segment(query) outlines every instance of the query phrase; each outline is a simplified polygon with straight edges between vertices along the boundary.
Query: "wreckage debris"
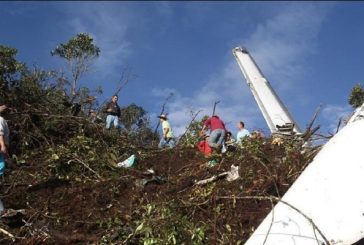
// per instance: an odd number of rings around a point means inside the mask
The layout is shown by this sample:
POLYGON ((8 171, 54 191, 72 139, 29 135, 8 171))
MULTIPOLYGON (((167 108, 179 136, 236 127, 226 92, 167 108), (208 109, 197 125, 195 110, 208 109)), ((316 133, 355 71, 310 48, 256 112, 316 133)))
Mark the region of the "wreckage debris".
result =
POLYGON ((133 166, 136 158, 135 157, 134 153, 133 155, 132 155, 128 158, 125 160, 121 162, 117 163, 117 167, 121 167, 128 168, 133 166))

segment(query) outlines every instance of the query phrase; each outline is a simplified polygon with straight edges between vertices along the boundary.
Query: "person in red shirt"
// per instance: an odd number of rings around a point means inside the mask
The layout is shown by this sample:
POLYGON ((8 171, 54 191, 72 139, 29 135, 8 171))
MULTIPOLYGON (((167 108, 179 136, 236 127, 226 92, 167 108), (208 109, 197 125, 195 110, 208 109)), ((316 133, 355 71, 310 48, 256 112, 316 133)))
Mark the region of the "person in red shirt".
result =
POLYGON ((211 133, 208 142, 209 146, 218 150, 221 150, 223 142, 224 142, 225 135, 227 130, 226 130, 224 122, 216 115, 214 115, 206 120, 201 131, 201 135, 203 135, 205 129, 210 128, 211 133))
POLYGON ((205 135, 204 138, 204 140, 199 142, 197 146, 200 152, 201 152, 206 156, 207 156, 211 155, 212 151, 212 150, 208 143, 209 135, 205 135))

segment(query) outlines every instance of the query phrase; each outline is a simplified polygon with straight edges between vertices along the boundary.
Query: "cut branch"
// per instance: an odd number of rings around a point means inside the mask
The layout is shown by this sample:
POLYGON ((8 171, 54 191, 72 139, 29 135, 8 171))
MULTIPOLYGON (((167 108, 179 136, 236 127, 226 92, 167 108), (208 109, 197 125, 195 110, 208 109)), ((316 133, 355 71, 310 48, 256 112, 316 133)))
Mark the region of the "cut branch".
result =
POLYGON ((213 182, 219 179, 226 177, 228 174, 228 172, 224 172, 222 173, 221 173, 217 175, 215 175, 207 179, 201 180, 195 183, 195 185, 205 185, 209 183, 213 182))
POLYGON ((14 243, 15 239, 14 235, 13 235, 7 231, 1 228, 0 227, 0 232, 11 238, 14 243))
POLYGON ((99 179, 103 180, 103 179, 97 172, 90 168, 87 164, 80 160, 76 158, 74 159, 72 159, 67 162, 69 164, 72 162, 77 162, 81 164, 97 176, 99 179))
MULTIPOLYGON (((165 100, 162 106, 162 107, 161 111, 159 115, 163 114, 165 109, 166 104, 170 98, 175 94, 172 93, 171 92, 165 100)), ((155 136, 157 133, 158 127, 159 129, 160 121, 158 121, 157 125, 154 131, 155 136)))

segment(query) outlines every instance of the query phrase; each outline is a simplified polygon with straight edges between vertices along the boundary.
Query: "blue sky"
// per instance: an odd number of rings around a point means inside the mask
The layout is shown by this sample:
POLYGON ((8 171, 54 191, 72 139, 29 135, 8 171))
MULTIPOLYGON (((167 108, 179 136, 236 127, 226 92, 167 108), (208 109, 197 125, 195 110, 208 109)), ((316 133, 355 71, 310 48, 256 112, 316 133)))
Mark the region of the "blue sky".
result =
POLYGON ((62 60, 49 54, 52 49, 81 32, 90 33, 101 50, 100 56, 95 62, 92 73, 82 78, 81 84, 92 87, 103 86, 104 94, 98 98, 100 102, 107 100, 116 88, 122 72, 126 68, 130 68, 136 76, 120 94, 119 103, 124 106, 134 102, 148 110, 153 123, 157 122, 156 116, 169 92, 175 93, 166 107, 172 126, 179 135, 191 119, 191 113, 203 110, 199 115, 211 114, 214 102, 220 100, 216 111, 235 134, 236 121, 244 120, 249 130, 262 129, 268 133, 267 126, 231 52, 235 46, 246 46, 271 84, 300 126, 305 129, 317 107, 322 103, 323 107, 318 119, 322 133, 333 131, 340 117, 349 115, 352 111, 347 101, 351 88, 358 83, 363 83, 364 33, 364 4, 360 2, 154 2, 94 2, 0 2, 0 44, 18 48, 18 59, 30 65, 35 64, 41 67, 60 70, 65 67, 62 60))

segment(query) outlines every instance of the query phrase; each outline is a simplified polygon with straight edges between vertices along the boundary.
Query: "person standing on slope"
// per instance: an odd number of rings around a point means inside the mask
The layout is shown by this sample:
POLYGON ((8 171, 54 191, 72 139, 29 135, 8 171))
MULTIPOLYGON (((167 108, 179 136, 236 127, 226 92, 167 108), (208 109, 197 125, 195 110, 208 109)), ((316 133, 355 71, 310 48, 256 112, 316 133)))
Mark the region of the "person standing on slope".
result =
POLYGON ((210 132, 211 131, 208 143, 209 143, 209 146, 215 149, 219 152, 221 151, 225 136, 227 130, 226 130, 224 122, 216 115, 213 115, 213 116, 209 118, 205 121, 202 129, 200 133, 202 136, 204 133, 205 129, 210 128, 210 132))
POLYGON ((163 133, 162 137, 158 146, 160 148, 164 148, 166 147, 173 148, 175 145, 174 135, 171 127, 166 116, 167 115, 161 114, 161 115, 157 117, 159 118, 162 125, 162 133, 163 133))
POLYGON ((111 125, 112 123, 116 129, 119 129, 119 118, 121 114, 121 111, 119 106, 117 102, 118 101, 118 97, 117 95, 113 95, 111 100, 106 106, 105 112, 107 113, 106 122, 106 128, 109 129, 111 125))

